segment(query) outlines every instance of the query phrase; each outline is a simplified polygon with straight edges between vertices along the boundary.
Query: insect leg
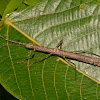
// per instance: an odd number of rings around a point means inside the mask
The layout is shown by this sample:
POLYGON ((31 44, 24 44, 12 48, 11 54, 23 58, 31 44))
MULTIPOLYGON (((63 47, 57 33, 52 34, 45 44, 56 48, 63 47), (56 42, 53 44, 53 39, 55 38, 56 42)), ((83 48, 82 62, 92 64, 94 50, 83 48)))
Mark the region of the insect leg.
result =
POLYGON ((80 86, 80 85, 76 78, 76 70, 76 65, 68 59, 64 58, 67 62, 68 62, 73 66, 75 67, 74 70, 75 68, 75 79, 76 83, 80 86))
POLYGON ((77 53, 85 53, 94 55, 100 57, 100 55, 98 55, 94 53, 93 52, 80 50, 81 51, 72 51, 70 52, 77 53))

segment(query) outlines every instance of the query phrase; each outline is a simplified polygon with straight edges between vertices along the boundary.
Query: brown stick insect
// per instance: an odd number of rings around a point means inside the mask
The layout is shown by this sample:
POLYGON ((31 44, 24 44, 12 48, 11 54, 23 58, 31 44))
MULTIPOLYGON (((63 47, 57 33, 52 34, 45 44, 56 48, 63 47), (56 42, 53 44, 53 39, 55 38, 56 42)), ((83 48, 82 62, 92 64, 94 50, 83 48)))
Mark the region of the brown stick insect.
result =
POLYGON ((71 59, 76 60, 80 62, 82 62, 96 66, 100 67, 100 58, 92 57, 87 56, 83 55, 77 53, 69 52, 62 50, 58 49, 57 47, 59 47, 59 44, 58 44, 56 48, 50 48, 42 46, 37 45, 30 43, 23 43, 11 40, 9 40, 5 38, 0 35, 1 38, 7 41, 21 45, 25 47, 26 49, 33 50, 35 49, 36 51, 47 52, 45 53, 50 53, 51 56, 51 54, 56 55, 61 57, 65 57, 71 59))

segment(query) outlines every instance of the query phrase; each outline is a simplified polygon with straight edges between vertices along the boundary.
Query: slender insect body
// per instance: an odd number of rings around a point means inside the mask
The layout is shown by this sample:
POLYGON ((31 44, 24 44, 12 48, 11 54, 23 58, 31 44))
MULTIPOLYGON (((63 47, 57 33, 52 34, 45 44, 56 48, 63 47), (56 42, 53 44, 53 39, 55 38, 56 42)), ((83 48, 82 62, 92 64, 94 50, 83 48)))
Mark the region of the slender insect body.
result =
POLYGON ((53 48, 48 48, 43 46, 39 46, 31 43, 27 43, 29 44, 25 44, 25 46, 27 49, 31 49, 31 50, 35 49, 35 50, 49 53, 63 57, 64 56, 68 58, 69 58, 83 62, 94 65, 100 67, 100 58, 91 57, 83 55, 82 55, 75 53, 65 51, 55 48, 57 49, 53 48))
POLYGON ((69 52, 55 48, 50 48, 42 46, 37 45, 30 43, 24 43, 18 42, 11 40, 6 39, 4 38, 0 35, 1 38, 7 41, 21 45, 25 46, 25 48, 32 50, 36 49, 34 50, 45 52, 50 53, 50 56, 52 54, 57 55, 62 57, 66 57, 69 58, 83 62, 94 65, 95 66, 96 66, 100 67, 100 58, 91 57, 83 55, 77 54, 78 53, 69 52))

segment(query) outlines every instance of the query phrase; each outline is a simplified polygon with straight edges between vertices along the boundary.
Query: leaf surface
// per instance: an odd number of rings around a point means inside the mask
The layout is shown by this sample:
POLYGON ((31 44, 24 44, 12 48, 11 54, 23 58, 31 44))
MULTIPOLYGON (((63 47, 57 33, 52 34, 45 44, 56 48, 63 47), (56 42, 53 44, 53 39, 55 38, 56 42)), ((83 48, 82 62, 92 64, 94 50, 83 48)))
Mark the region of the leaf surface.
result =
MULTIPOLYGON (((88 51, 93 52, 99 55, 100 53, 100 22, 99 13, 100 3, 99 3, 95 1, 91 1, 89 0, 85 2, 81 2, 77 0, 68 1, 58 0, 52 1, 54 0, 43 0, 43 1, 22 11, 18 12, 15 12, 6 17, 5 22, 7 24, 13 27, 12 29, 10 26, 9 32, 4 32, 7 34, 3 34, 3 29, 1 34, 4 36, 4 35, 9 36, 9 39, 14 40, 19 40, 22 42, 30 42, 29 40, 33 41, 44 46, 49 47, 55 48, 57 44, 58 44, 60 40, 64 40, 63 41, 62 49, 66 51, 75 51, 84 50, 88 51), (14 27, 17 31, 13 30, 14 27), (23 37, 24 34, 27 38, 23 37)), ((100 93, 99 85, 91 80, 92 79, 97 82, 99 83, 100 81, 100 69, 99 67, 84 63, 72 60, 73 63, 75 63, 77 70, 84 74, 77 73, 77 80, 82 86, 78 86, 76 82, 75 83, 75 78, 74 69, 73 69, 62 62, 61 61, 57 61, 58 58, 53 56, 41 62, 34 64, 29 67, 25 67, 29 64, 39 59, 45 55, 44 53, 36 52, 34 58, 24 62, 25 63, 15 63, 21 61, 30 54, 30 51, 26 49, 23 47, 16 47, 8 46, 6 47, 1 47, 0 50, 1 51, 5 52, 5 54, 0 53, 0 63, 2 67, 0 67, 0 81, 2 85, 16 97, 19 99, 22 99, 33 100, 33 98, 37 100, 41 98, 42 99, 55 99, 53 100, 60 99, 64 99, 73 100, 78 98, 79 99, 87 99, 87 100, 95 98, 99 98, 99 91, 100 93), (87 94, 89 93, 92 94, 91 97, 87 94), (84 75, 88 76, 89 78, 85 77, 84 75)), ((7 42, 5 41, 1 39, 1 44, 7 42)), ((95 55, 87 54, 83 55, 93 56, 95 55)))

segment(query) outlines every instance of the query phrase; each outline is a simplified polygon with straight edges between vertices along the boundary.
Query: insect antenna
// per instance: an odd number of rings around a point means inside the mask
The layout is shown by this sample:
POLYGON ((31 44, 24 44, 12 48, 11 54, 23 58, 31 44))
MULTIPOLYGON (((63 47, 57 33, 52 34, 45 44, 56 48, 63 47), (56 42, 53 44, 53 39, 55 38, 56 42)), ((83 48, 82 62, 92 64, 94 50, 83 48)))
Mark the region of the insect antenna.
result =
POLYGON ((25 43, 17 42, 18 41, 9 40, 0 35, 0 36, 2 39, 12 43, 18 44, 24 46, 25 46, 25 43))

